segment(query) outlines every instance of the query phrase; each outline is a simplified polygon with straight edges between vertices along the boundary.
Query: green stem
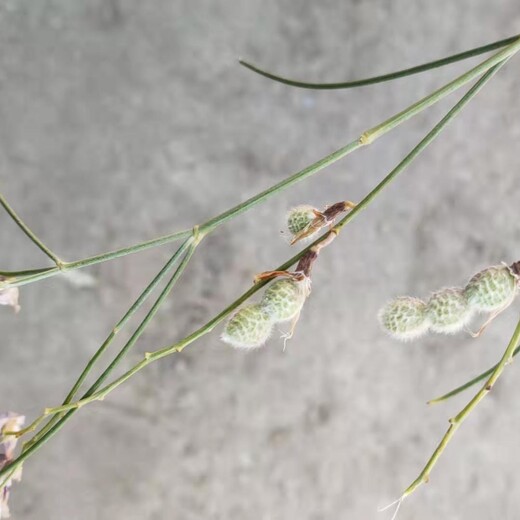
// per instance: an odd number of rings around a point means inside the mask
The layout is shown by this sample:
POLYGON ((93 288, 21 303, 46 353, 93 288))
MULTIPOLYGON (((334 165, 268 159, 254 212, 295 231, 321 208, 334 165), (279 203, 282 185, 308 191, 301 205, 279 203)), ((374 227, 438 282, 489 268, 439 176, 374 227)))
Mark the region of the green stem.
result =
POLYGON ((44 273, 49 271, 53 271, 57 268, 53 267, 49 267, 45 268, 34 269, 21 271, 0 271, 0 276, 8 278, 13 278, 17 276, 27 276, 44 273))
MULTIPOLYGON (((495 365, 479 375, 462 385, 439 397, 430 400, 427 404, 437 404, 446 400, 462 392, 480 382, 489 376, 496 369, 498 365, 495 365)), ((513 353, 513 357, 517 355, 520 351, 520 347, 517 347, 513 353)))
POLYGON ((367 142, 371 142, 410 118, 438 101, 470 81, 471 81, 501 62, 506 60, 520 50, 520 38, 513 43, 470 70, 409 107, 405 110, 397 114, 363 134, 362 139, 367 142))
MULTIPOLYGON (((96 393, 97 387, 85 394, 83 405, 86 399, 94 400, 95 395, 102 398, 136 373, 152 362, 174 353, 182 351, 185 347, 209 333, 220 323, 243 303, 264 286, 268 281, 263 281, 253 286, 241 296, 210 321, 182 340, 172 345, 145 355, 145 358, 130 370, 96 393)), ((386 176, 384 180, 380 183, 343 219, 335 226, 336 230, 340 230, 353 218, 352 213, 356 214, 366 208, 388 183, 396 178, 397 174, 403 171, 413 160, 451 120, 494 74, 502 64, 499 64, 480 79, 416 147, 403 160, 400 164, 386 176)), ((49 429, 34 441, 13 463, 18 466, 62 428, 65 423, 75 412, 80 402, 66 404, 70 409, 49 429)), ((289 269, 295 263, 312 247, 324 240, 329 234, 325 234, 276 269, 281 271, 289 269)), ((0 477, 4 475, 5 471, 0 469, 0 477)))
POLYGON ((30 271, 10 272, 4 272, 5 277, 12 278, 4 285, 15 286, 20 286, 54 276, 60 273, 90 266, 120 257, 139 252, 144 250, 191 237, 192 229, 184 230, 160 237, 131 246, 119 249, 72 262, 61 262, 61 269, 55 268, 39 269, 30 271))
POLYGON ((430 62, 402 70, 374 77, 346 82, 324 83, 314 83, 294 80, 271 73, 260 68, 240 58, 239 63, 245 67, 267 78, 290 86, 307 89, 323 90, 340 89, 348 89, 380 83, 397 79, 440 67, 485 53, 503 47, 512 43, 520 37, 520 34, 482 46, 463 52, 430 62))
POLYGON ((420 142, 382 181, 334 227, 339 231, 349 222, 355 218, 360 212, 364 210, 373 199, 390 183, 435 139, 451 120, 453 120, 466 105, 498 71, 507 62, 505 61, 496 65, 485 74, 482 77, 460 100, 434 127, 420 142))
POLYGON ((46 255, 55 263, 57 267, 56 269, 59 270, 62 264, 62 262, 59 257, 48 248, 32 231, 22 220, 17 214, 14 210, 9 204, 2 194, 0 194, 0 203, 13 220, 30 240, 46 255))
MULTIPOLYGON (((185 269, 199 243, 203 238, 204 234, 199 234, 197 230, 193 238, 187 240, 175 254, 175 261, 187 249, 186 253, 178 267, 157 299, 145 317, 130 338, 110 364, 97 379, 84 395, 81 399, 86 399, 96 391, 122 360, 134 345, 156 313, 159 308, 185 269)), ((44 436, 46 432, 52 428, 55 421, 51 420, 41 431, 37 433, 33 439, 26 444, 30 446, 37 441, 39 437, 44 436)), ((64 408, 71 400, 80 384, 77 383, 71 391, 63 405, 64 408)), ((134 310, 136 310, 136 305, 139 300, 143 301, 147 295, 143 297, 144 293, 149 293, 152 289, 149 285, 134 305, 134 310)), ((150 285, 156 286, 158 282, 158 277, 165 274, 165 266, 150 285)), ((38 424, 46 417, 51 414, 46 412, 33 422, 38 424)), ((131 317, 126 315, 120 323, 124 323, 131 317)), ((89 363, 88 369, 95 363, 94 358, 89 363)), ((167 265, 173 265, 172 259, 167 265)), ((87 369, 83 372, 86 376, 87 369)), ((94 357, 98 356, 99 350, 94 357)))
MULTIPOLYGON (((159 272, 148 286, 144 290, 121 319, 115 326, 105 341, 88 363, 84 370, 69 393, 66 398, 66 402, 70 402, 83 382, 97 360, 105 351, 118 333, 131 318, 156 287, 184 253, 188 248, 192 247, 193 238, 185 240, 159 272)), ((174 283, 182 271, 177 271, 168 284, 174 283)), ((98 379, 97 384, 101 384, 109 373, 105 373, 98 379)), ((169 293, 169 288, 165 294, 169 293)))
MULTIPOLYGON (((256 195, 200 225, 200 230, 208 233, 229 220, 234 218, 274 195, 311 176, 361 147, 369 144, 402 123, 445 97, 451 93, 484 73, 499 63, 507 59, 520 49, 520 39, 516 39, 513 43, 470 70, 424 98, 378 125, 364 132, 359 138, 330 154, 320 160, 256 195)), ((175 233, 171 235, 112 252, 77 261, 64 264, 61 270, 65 271, 91 265, 172 241, 188 237, 192 231, 187 230, 175 233)), ((27 277, 14 278, 8 282, 10 286, 17 286, 36 281, 57 274, 59 270, 55 269, 27 277)))
POLYGON ((507 364, 511 362, 515 348, 517 347, 520 341, 520 319, 505 351, 500 361, 494 368, 490 376, 483 386, 464 408, 454 417, 450 419, 450 425, 444 436, 425 466, 417 478, 404 492, 401 498, 403 499, 411 494, 422 484, 428 481, 430 473, 457 430, 467 417, 480 402, 490 391, 502 373, 507 364))
MULTIPOLYGON (((113 329, 88 363, 65 399, 63 405, 71 402, 82 384, 98 360, 105 352, 113 341, 118 333, 137 311, 152 292, 184 253, 189 246, 192 239, 186 239, 177 250, 132 305, 113 329)), ((38 418, 26 428, 19 432, 18 437, 32 431, 47 417, 43 415, 38 418)), ((44 431, 50 428, 58 418, 54 416, 41 431, 44 431)), ((107 374, 97 382, 101 384, 106 378, 107 374)))

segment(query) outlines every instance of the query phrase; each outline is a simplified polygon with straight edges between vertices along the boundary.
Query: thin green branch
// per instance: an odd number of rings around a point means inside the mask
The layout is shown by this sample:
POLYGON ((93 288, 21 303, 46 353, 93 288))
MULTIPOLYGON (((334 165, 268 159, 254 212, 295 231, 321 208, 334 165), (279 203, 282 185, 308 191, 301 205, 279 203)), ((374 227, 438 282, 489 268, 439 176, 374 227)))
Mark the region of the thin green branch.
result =
MULTIPOLYGON (((44 269, 38 269, 30 271, 8 272, 4 272, 6 277, 11 279, 3 285, 15 286, 19 286, 28 284, 54 276, 61 272, 70 271, 84 267, 90 266, 117 258, 176 241, 188 238, 192 235, 192 229, 180 231, 150 240, 131 246, 104 253, 76 261, 72 262, 61 262, 61 270, 56 267, 44 269)), ((0 282, 0 289, 2 285, 0 282)))
MULTIPOLYGON (((480 382, 491 375, 498 365, 497 364, 492 367, 469 381, 462 385, 439 397, 430 400, 427 404, 437 404, 446 400, 462 392, 480 382)), ((513 357, 517 355, 520 351, 520 347, 517 347, 513 353, 513 357)))
POLYGON ((485 74, 482 77, 460 100, 434 127, 425 137, 381 182, 335 226, 339 231, 345 225, 356 217, 360 212, 364 210, 373 199, 422 152, 459 113, 466 105, 498 71, 506 62, 507 60, 496 65, 485 74))
POLYGON ((298 88, 318 90, 350 89, 389 81, 420 73, 473 57, 503 47, 512 43, 520 37, 520 35, 516 35, 511 37, 488 44, 466 51, 420 65, 378 76, 357 80, 345 82, 321 83, 317 83, 294 80, 268 72, 240 58, 239 63, 245 67, 256 73, 274 81, 298 88))
POLYGON ((57 267, 48 267, 44 268, 32 269, 20 271, 0 271, 0 276, 7 278, 13 279, 21 276, 28 277, 33 275, 45 273, 50 271, 54 272, 57 271, 57 267))
POLYGON ((397 126, 438 101, 462 86, 473 80, 498 64, 506 60, 520 50, 520 39, 516 39, 514 43, 497 53, 459 77, 397 114, 363 134, 362 139, 369 143, 386 133, 397 126))
POLYGON ((425 466, 417 478, 404 492, 401 498, 401 501, 410 495, 422 484, 428 482, 429 476, 431 471, 444 451, 446 447, 457 430, 467 417, 489 392, 499 378, 507 364, 512 361, 513 353, 520 341, 520 319, 502 357, 483 386, 464 408, 454 417, 450 419, 450 425, 444 436, 425 466))
MULTIPOLYGON (((193 239, 188 240, 189 247, 184 257, 170 280, 159 296, 154 304, 132 336, 112 362, 85 394, 83 398, 86 398, 89 394, 93 394, 96 390, 114 369, 137 340, 156 313, 158 309, 163 302, 186 267, 200 241, 203 239, 204 235, 199 233, 197 228, 193 239)), ((50 426, 46 425, 35 437, 25 444, 22 453, 9 465, 0 470, 0 477, 4 478, 0 484, 0 488, 4 486, 11 476, 26 458, 30 456, 37 449, 51 436, 61 429, 64 423, 71 417, 75 410, 71 410, 64 416, 54 424, 50 426)), ((45 418, 45 414, 32 423, 37 425, 45 418)))
POLYGON ((12 219, 30 240, 46 255, 56 264, 58 271, 62 264, 61 259, 46 246, 32 231, 23 221, 9 204, 5 198, 1 193, 0 195, 0 203, 12 219))
MULTIPOLYGON (((67 412, 59 420, 32 442, 13 463, 14 467, 18 466, 62 428, 65 423, 80 406, 93 400, 103 398, 111 391, 152 362, 181 351, 187 346, 209 333, 228 316, 268 282, 262 281, 252 287, 211 320, 187 337, 172 345, 145 355, 144 359, 110 384, 97 391, 99 385, 86 393, 82 400, 75 403, 69 403, 64 407, 59 407, 60 413, 67 412)), ((356 214, 365 209, 384 188, 390 182, 412 162, 418 155, 460 111, 479 91, 482 86, 492 77, 502 64, 498 64, 481 78, 459 101, 448 113, 404 159, 395 169, 391 172, 344 218, 333 228, 338 232, 353 218, 352 213, 356 214)), ((288 269, 302 257, 308 250, 327 238, 328 234, 325 234, 276 269, 282 271, 288 269)), ((0 470, 0 477, 5 474, 8 470, 0 470)))
MULTIPOLYGON (((99 359, 105 352, 111 344, 119 332, 133 316, 152 292, 186 251, 192 242, 192 238, 185 240, 168 261, 150 283, 143 291, 112 330, 100 347, 88 362, 84 369, 63 402, 64 405, 71 402, 84 381, 99 359)), ((17 436, 22 436, 36 428, 47 417, 43 414, 27 427, 20 431, 17 436)), ((45 426, 42 431, 50 428, 59 417, 53 417, 45 426)), ((99 386, 106 378, 109 373, 105 373, 96 382, 99 386)), ((118 359, 122 359, 121 355, 118 359)))
MULTIPOLYGON (((199 233, 197 229, 193 237, 187 240, 175 254, 175 260, 172 261, 173 257, 165 266, 150 285, 156 286, 158 282, 158 277, 165 274, 167 266, 171 267, 178 258, 186 251, 184 256, 176 270, 149 311, 126 343, 110 364, 96 380, 81 399, 86 399, 96 391, 119 364, 134 345, 142 334, 170 292, 177 281, 184 271, 194 252, 204 235, 199 233)), ((26 444, 29 447, 48 431, 53 425, 55 421, 53 419, 26 444)), ((33 423, 27 430, 40 424, 50 414, 45 411, 43 415, 36 419, 33 423)), ((68 395, 66 401, 62 406, 66 407, 79 387, 78 382, 68 395)), ((135 311, 137 302, 142 303, 145 292, 149 293, 152 289, 149 285, 133 306, 135 311)), ((120 323, 124 324, 130 317, 127 313, 120 323)), ((91 366, 95 362, 94 357, 89 364, 91 366)), ((99 350, 95 357, 98 357, 99 350)), ((108 337, 111 339, 112 334, 108 337)))
MULTIPOLYGON (((113 329, 102 345, 90 360, 82 373, 66 398, 66 403, 70 402, 94 365, 99 357, 103 354, 119 332, 137 311, 152 292, 186 251, 189 248, 193 249, 193 237, 185 240, 151 282, 144 290, 113 329)), ((184 268, 176 271, 163 294, 162 299, 168 294, 171 288, 182 272, 184 268)), ((108 372, 102 375, 96 383, 101 384, 108 375, 108 372)), ((187 262, 186 257, 182 262, 187 262)), ((135 340, 139 337, 138 333, 135 340)))
MULTIPOLYGON (((375 140, 399 125, 442 99, 457 89, 467 84, 517 52, 520 48, 520 38, 505 48, 436 91, 378 125, 366 131, 357 139, 271 187, 200 225, 200 230, 208 233, 229 220, 245 212, 276 194, 311 176, 363 146, 370 144, 375 140)), ((191 234, 191 230, 185 230, 160 238, 108 253, 77 261, 63 264, 62 270, 65 271, 87 266, 139 251, 151 247, 187 237, 191 234)), ((13 286, 19 286, 52 276, 61 271, 55 269, 25 277, 16 277, 0 285, 0 289, 8 285, 13 286)))

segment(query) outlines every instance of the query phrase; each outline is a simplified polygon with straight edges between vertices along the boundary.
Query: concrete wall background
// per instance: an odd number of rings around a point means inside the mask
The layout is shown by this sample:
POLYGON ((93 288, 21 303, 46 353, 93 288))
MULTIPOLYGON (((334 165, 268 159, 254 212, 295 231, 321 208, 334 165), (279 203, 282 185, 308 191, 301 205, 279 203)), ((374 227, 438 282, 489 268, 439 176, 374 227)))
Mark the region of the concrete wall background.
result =
MULTIPOLYGON (((401 293, 423 296, 444 285, 462 285, 472 273, 492 263, 517 261, 520 116, 518 58, 511 61, 437 141, 320 258, 314 273, 314 290, 286 353, 275 338, 263 349, 245 354, 220 344, 217 331, 177 356, 150 367, 103 402, 84 409, 25 467, 24 481, 13 490, 12 507, 14 519, 177 519, 320 520, 385 518, 375 508, 393 499, 416 476, 447 427, 447 419, 469 399, 468 394, 435 409, 423 403, 497 361, 513 329, 519 305, 500 317, 481 339, 430 336, 410 344, 397 344, 379 330, 375 313, 386 300, 401 293)), ((65 259, 76 259, 194 225, 299 170, 439 86, 469 66, 469 62, 391 83, 352 91, 310 92, 273 84, 237 66, 238 55, 295 77, 332 81, 360 77, 409 66, 520 32, 520 7, 513 2, 462 1, 251 1, 4 0, 0 1, 0 167, 2 192, 38 235, 65 259)), ((456 100, 457 94, 387 136, 215 232, 200 249, 178 287, 125 364, 135 363, 145 350, 169 344, 199 326, 246 289, 255 273, 277 266, 292 253, 278 234, 286 208, 305 201, 320 206, 344 197, 359 201, 415 144, 456 100)), ((35 417, 44 406, 58 404, 101 341, 174 249, 168 246, 88 269, 97 285, 81 289, 59 277, 24 287, 19 316, 0 308, 0 407, 35 417)), ((518 367, 514 366, 459 432, 432 475, 432 482, 404 504, 400 519, 517 519, 520 409, 516 403, 518 367)), ((46 261, 4 214, 0 215, 1 269, 40 267, 46 261)))

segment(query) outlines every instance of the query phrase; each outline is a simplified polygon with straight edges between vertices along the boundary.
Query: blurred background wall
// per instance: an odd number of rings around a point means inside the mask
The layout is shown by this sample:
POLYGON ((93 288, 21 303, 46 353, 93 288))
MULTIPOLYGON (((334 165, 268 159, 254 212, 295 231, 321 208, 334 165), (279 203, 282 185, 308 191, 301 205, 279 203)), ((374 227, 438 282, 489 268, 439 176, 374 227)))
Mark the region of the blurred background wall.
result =
MULTIPOLYGON (((488 265, 520 259, 518 218, 520 111, 519 56, 495 77, 438 140, 321 255, 313 275, 313 288, 294 337, 285 352, 276 336, 263 349, 248 353, 230 349, 218 340, 220 329, 177 355, 149 367, 106 399, 82 410, 40 453, 26 463, 23 482, 14 488, 10 505, 15 519, 331 520, 384 518, 375 508, 394 499, 418 473, 447 427, 447 420, 469 400, 468 394, 431 409, 424 402, 479 373, 498 359, 515 325, 518 304, 498 319, 481 338, 430 336, 402 345, 382 334, 375 317, 380 306, 399 293, 423 296, 445 285, 463 285, 470 275, 488 265)), ((342 0, 309 1, 119 0, 1 0, 0 5, 0 172, 2 193, 46 244, 70 261, 192 226, 251 196, 336 149, 467 69, 475 60, 385 84, 355 90, 319 92, 292 89, 257 76, 237 64, 239 55, 288 76, 317 81, 338 81, 401 69, 520 32, 520 5, 512 1, 342 0)), ((279 235, 286 209, 301 202, 321 206, 345 198, 359 201, 419 140, 458 99, 459 92, 373 144, 222 227, 200 247, 187 272, 125 364, 136 363, 144 351, 170 344, 205 322, 250 286, 253 274, 275 267, 294 253, 279 235)), ((0 410, 14 410, 33 418, 46 406, 58 404, 96 348, 174 249, 170 245, 89 268, 87 282, 57 277, 22 288, 20 314, 0 308, 0 410)), ((402 508, 400 519, 518 519, 520 409, 516 401, 520 378, 515 364, 458 433, 426 485, 402 508)), ((47 261, 6 216, 0 214, 1 269, 41 268, 47 261)))

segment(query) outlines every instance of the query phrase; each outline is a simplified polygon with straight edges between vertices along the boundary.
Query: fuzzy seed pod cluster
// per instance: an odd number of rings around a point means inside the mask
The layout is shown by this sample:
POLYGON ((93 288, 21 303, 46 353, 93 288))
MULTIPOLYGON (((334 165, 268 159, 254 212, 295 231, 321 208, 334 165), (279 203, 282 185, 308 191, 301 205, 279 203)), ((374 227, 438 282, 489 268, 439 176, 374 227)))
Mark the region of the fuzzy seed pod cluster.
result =
POLYGON ((491 320, 510 305, 518 293, 520 280, 516 264, 512 266, 502 265, 489 267, 481 271, 472 277, 464 289, 458 288, 446 288, 432 294, 427 302, 407 296, 394 299, 380 310, 379 319, 382 326, 391 336, 403 340, 410 340, 418 337, 429 331, 439 333, 452 334, 467 326, 476 313, 490 313, 490 318, 481 328, 476 335, 480 334, 491 320))
MULTIPOLYGON (((310 292, 311 276, 312 268, 322 249, 332 243, 339 232, 335 229, 330 229, 323 239, 310 247, 301 256, 294 272, 276 270, 260 273, 254 278, 258 282, 280 277, 267 288, 260 303, 250 305, 241 309, 230 318, 221 336, 222 341, 238 348, 258 348, 266 342, 275 324, 291 321, 290 331, 282 336, 286 341, 291 338, 302 308, 310 292)), ((291 244, 313 235, 326 226, 331 226, 339 215, 354 208, 355 204, 349 201, 341 201, 325 208, 323 213, 308 205, 301 205, 292 209, 287 215, 287 227, 292 237, 291 244)))
POLYGON ((282 278, 272 283, 266 290, 260 303, 247 306, 235 313, 228 322, 221 337, 223 341, 237 348, 254 348, 262 346, 268 339, 275 324, 292 321, 294 326, 309 293, 309 279, 297 280, 290 278, 282 278))

